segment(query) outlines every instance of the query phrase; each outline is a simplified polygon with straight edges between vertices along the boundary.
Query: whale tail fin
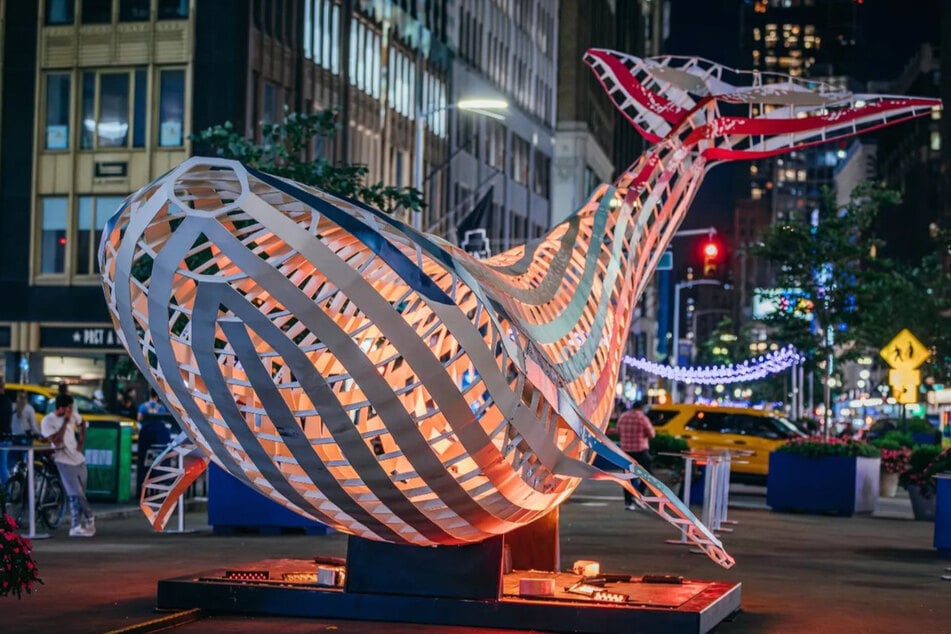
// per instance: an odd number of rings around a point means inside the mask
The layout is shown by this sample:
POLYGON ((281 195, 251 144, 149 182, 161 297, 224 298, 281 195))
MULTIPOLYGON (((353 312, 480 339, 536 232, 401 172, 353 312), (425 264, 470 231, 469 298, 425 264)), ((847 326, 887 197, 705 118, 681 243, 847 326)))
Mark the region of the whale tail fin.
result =
POLYGON ((697 152, 708 161, 765 158, 805 147, 842 139, 914 118, 925 116, 942 106, 939 99, 885 95, 856 95, 831 84, 776 73, 736 70, 696 57, 667 56, 652 58, 641 58, 605 49, 589 49, 584 56, 616 107, 648 141, 656 143, 673 133, 680 137, 679 142, 697 152))

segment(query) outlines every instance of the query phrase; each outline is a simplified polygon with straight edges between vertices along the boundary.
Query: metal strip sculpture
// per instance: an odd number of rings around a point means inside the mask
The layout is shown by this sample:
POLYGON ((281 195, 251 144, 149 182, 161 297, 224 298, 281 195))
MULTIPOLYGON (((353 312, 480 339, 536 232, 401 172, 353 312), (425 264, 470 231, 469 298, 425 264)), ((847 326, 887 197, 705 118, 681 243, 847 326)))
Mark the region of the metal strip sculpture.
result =
POLYGON ((616 104, 654 145, 612 185, 602 184, 578 213, 540 238, 486 260, 476 260, 452 245, 361 204, 219 159, 193 158, 129 198, 107 227, 99 251, 105 294, 118 330, 135 363, 163 395, 198 448, 230 473, 287 507, 346 532, 371 539, 422 545, 475 542, 531 522, 560 504, 584 478, 612 478, 633 491, 629 477, 643 477, 650 492, 639 499, 672 523, 722 566, 734 563, 720 543, 665 486, 648 475, 604 436, 634 304, 687 210, 706 169, 719 160, 770 155, 928 113, 938 102, 920 99, 857 97, 789 79, 765 86, 760 75, 743 74, 694 58, 643 59, 594 49, 585 56, 616 104), (589 465, 596 450, 629 472, 625 480, 589 465), (747 116, 725 116, 724 108, 746 107, 747 116))

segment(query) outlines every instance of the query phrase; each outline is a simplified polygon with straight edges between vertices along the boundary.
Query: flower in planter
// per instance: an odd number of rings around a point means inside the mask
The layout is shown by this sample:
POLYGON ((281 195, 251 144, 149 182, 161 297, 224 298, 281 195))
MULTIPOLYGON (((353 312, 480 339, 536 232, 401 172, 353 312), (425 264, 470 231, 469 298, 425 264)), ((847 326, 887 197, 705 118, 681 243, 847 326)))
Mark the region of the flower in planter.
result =
POLYGON ((934 476, 945 471, 951 471, 951 448, 943 450, 935 445, 920 445, 911 452, 908 467, 900 474, 899 483, 904 487, 916 486, 924 497, 929 498, 933 496, 936 488, 934 476))
MULTIPOLYGON (((22 592, 31 593, 37 584, 43 583, 39 576, 37 567, 32 557, 32 545, 29 539, 20 536, 16 531, 17 525, 13 518, 4 513, 0 517, 0 597, 11 595, 21 598, 22 592)), ((0 509, 6 509, 6 496, 0 489, 0 509)))
POLYGON ((912 451, 908 447, 888 448, 881 448, 881 469, 882 473, 900 474, 907 469, 912 451))
POLYGON ((881 453, 879 449, 867 443, 849 439, 845 440, 837 438, 826 439, 820 436, 812 436, 792 439, 774 451, 790 453, 812 457, 868 457, 872 458, 880 457, 881 453))

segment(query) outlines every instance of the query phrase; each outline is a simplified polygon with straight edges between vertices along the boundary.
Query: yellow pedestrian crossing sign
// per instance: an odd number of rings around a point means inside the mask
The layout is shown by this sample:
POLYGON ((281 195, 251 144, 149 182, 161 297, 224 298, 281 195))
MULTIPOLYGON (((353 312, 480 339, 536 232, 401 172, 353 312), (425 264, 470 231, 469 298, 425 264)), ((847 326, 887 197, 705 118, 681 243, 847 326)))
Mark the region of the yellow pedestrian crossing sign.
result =
POLYGON ((880 352, 881 357, 893 368, 900 370, 913 370, 921 365, 930 355, 928 349, 907 329, 902 329, 880 352))

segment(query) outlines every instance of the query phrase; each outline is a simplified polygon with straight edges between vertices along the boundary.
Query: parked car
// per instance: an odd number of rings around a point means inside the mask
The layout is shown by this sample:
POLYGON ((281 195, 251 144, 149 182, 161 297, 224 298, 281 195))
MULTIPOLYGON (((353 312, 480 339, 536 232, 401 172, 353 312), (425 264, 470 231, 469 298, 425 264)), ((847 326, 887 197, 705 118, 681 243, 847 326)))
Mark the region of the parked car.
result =
POLYGON ((647 414, 658 431, 685 439, 691 449, 730 449, 751 451, 752 455, 736 459, 731 465, 731 473, 764 476, 768 474, 769 453, 790 439, 807 436, 787 419, 778 413, 762 410, 693 404, 654 405, 647 414))
MULTIPOLYGON (((25 391, 29 402, 36 412, 38 425, 43 416, 55 410, 55 400, 57 392, 55 389, 35 384, 5 383, 6 395, 14 402, 19 391, 25 391)), ((121 415, 109 413, 105 408, 85 396, 77 394, 70 394, 74 400, 74 410, 78 412, 82 418, 90 422, 102 421, 133 425, 133 439, 138 435, 138 425, 135 420, 121 415)))

